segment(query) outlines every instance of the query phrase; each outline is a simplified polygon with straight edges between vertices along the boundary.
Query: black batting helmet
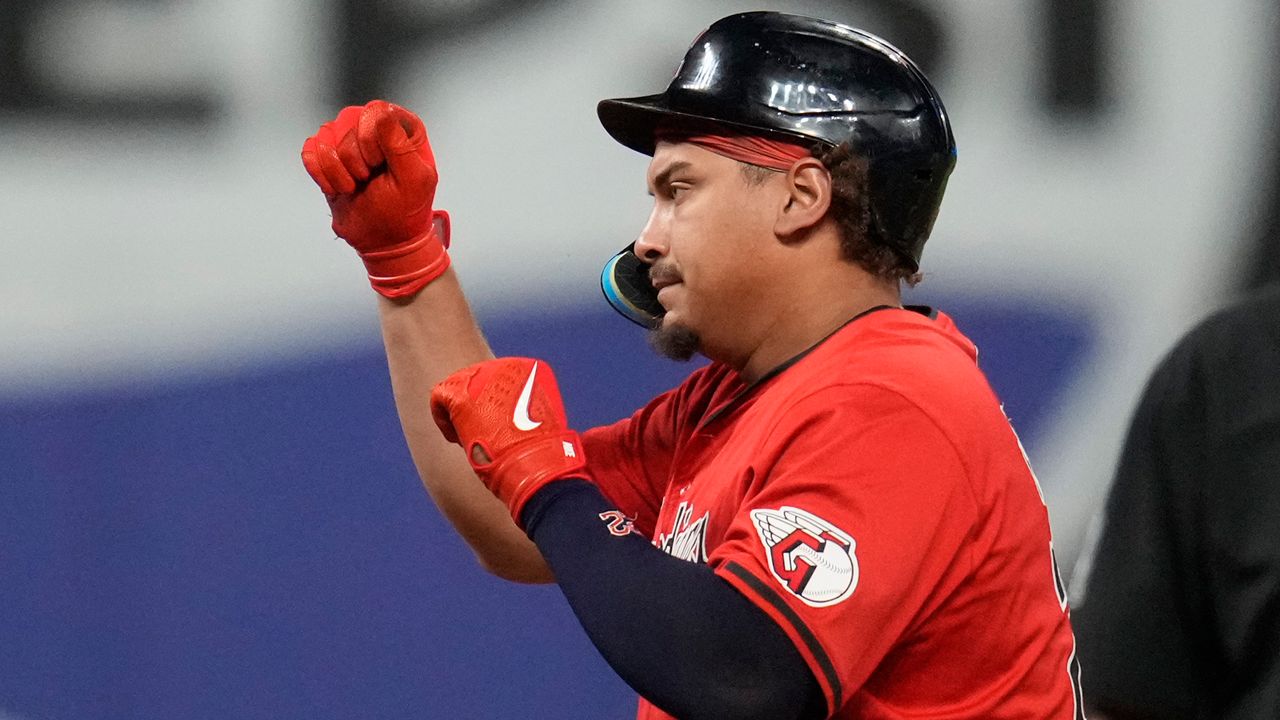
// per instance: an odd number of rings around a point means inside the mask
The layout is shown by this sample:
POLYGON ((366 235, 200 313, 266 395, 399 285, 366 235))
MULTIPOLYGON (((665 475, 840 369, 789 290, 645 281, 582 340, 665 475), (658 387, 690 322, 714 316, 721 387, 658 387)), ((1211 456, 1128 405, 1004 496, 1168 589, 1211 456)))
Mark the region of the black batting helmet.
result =
POLYGON ((711 121, 753 134, 833 147, 847 142, 855 154, 868 160, 869 201, 876 241, 887 243, 917 270, 923 246, 931 230, 956 154, 955 142, 944 105, 923 72, 906 55, 875 35, 830 21, 772 12, 752 12, 729 16, 714 23, 693 42, 666 91, 657 95, 603 100, 597 105, 600 121, 611 136, 632 149, 652 155, 657 125, 676 126, 711 121))

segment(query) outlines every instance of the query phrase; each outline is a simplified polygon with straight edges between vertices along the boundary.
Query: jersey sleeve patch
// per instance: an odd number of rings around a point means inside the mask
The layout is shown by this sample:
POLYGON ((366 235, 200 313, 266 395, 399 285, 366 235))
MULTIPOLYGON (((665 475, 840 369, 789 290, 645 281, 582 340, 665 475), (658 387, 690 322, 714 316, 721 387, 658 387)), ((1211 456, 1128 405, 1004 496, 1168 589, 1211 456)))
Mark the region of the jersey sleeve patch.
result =
POLYGON ((771 574, 785 590, 811 607, 827 607, 848 599, 857 587, 859 576, 859 564, 855 553, 856 543, 850 535, 824 519, 803 509, 784 505, 777 509, 754 509, 749 513, 763 548, 771 574))

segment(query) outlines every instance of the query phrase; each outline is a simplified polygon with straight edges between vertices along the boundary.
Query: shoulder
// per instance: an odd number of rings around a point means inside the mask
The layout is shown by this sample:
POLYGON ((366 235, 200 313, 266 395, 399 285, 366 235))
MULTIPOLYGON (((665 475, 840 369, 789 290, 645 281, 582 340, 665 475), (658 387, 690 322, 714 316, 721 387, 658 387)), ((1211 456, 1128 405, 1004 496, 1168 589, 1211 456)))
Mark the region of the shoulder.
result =
POLYGON ((1280 283, 1265 287, 1238 299, 1203 319, 1182 337, 1168 355, 1164 364, 1185 364, 1195 361, 1212 364, 1215 358, 1220 358, 1238 350, 1280 350, 1280 283))
POLYGON ((856 320, 781 375, 764 408, 769 410, 776 435, 803 443, 802 434, 813 433, 834 443, 861 434, 892 438, 885 443, 899 458, 933 456, 942 461, 949 457, 963 466, 973 482, 984 484, 1007 468, 1013 474, 1026 465, 1021 448, 996 395, 977 364, 977 349, 944 314, 928 316, 905 310, 887 310, 856 320))
POLYGON ((1223 345, 1229 348, 1264 342, 1275 343, 1280 336, 1280 282, 1262 288, 1237 298, 1198 321, 1189 331, 1182 335, 1166 357, 1166 365, 1169 360, 1213 353, 1221 350, 1223 345))
POLYGON ((923 444, 939 438, 950 442, 942 423, 938 422, 919 399, 883 383, 844 377, 829 377, 808 387, 790 386, 772 394, 764 409, 770 417, 770 436, 783 445, 811 445, 817 442, 848 443, 866 435, 886 433, 897 437, 895 445, 923 444))
POLYGON ((810 489, 839 507, 864 502, 889 502, 893 498, 954 498, 966 509, 967 517, 978 517, 987 482, 971 460, 974 452, 957 444, 957 439, 916 401, 882 385, 851 381, 836 380, 805 391, 795 390, 769 405, 756 417, 764 422, 758 431, 759 444, 752 459, 753 472, 769 488, 810 489))
POLYGON ((1280 365, 1280 284, 1274 284, 1240 298, 1203 319, 1183 335, 1163 357, 1152 374, 1148 394, 1174 386, 1184 386, 1205 389, 1211 386, 1232 396, 1243 398, 1251 394, 1250 387, 1254 382, 1263 382, 1275 375, 1274 368, 1280 365))
POLYGON ((851 323, 813 351, 811 363, 808 357, 797 364, 795 377, 790 381, 798 393, 819 386, 834 394, 878 394, 897 397, 916 408, 942 426, 951 425, 954 417, 984 411, 994 419, 1004 419, 995 395, 977 363, 978 350, 945 314, 934 312, 927 314, 911 310, 891 309, 870 314, 851 323))
POLYGON ((1176 427, 1193 426, 1217 443, 1248 435, 1280 422, 1280 375, 1275 369, 1280 366, 1280 284, 1274 284, 1243 297, 1205 318, 1178 340, 1162 359, 1152 374, 1144 394, 1143 403, 1168 422, 1176 422, 1176 427))
POLYGON ((1273 283, 1238 298, 1226 306, 1209 316, 1199 324, 1193 334, 1200 335, 1226 332, 1234 334, 1250 331, 1254 331, 1273 336, 1280 325, 1280 283, 1273 283))

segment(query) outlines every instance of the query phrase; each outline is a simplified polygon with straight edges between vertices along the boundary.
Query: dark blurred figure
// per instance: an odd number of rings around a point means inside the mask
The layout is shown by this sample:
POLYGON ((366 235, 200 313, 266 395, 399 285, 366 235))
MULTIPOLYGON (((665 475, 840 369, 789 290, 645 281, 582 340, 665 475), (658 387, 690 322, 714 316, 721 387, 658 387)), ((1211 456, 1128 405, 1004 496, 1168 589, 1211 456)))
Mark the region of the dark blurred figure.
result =
POLYGON ((1211 317, 1182 338, 1152 376, 1132 422, 1106 508, 1102 533, 1075 622, 1087 704, 1093 708, 1092 719, 1213 718, 1222 720, 1280 718, 1280 284, 1270 284, 1211 317))

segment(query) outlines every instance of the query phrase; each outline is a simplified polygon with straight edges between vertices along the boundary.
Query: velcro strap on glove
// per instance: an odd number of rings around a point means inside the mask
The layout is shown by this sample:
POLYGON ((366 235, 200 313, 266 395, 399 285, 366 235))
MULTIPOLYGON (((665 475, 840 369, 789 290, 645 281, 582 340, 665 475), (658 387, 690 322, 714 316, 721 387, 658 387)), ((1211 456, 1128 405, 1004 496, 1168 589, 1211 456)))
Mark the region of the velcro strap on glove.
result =
POLYGON ((360 253, 368 274, 371 286, 379 293, 389 298, 398 298, 412 296, 447 270, 451 262, 447 250, 450 240, 450 221, 447 211, 435 210, 432 214, 431 230, 412 240, 380 250, 360 253))
POLYGON ((579 434, 571 430, 552 436, 544 435, 506 449, 497 460, 487 464, 476 463, 473 453, 467 453, 473 468, 489 485, 498 484, 506 485, 505 495, 513 518, 518 522, 524 505, 536 492, 548 483, 556 480, 575 477, 586 478, 586 460, 579 434))

